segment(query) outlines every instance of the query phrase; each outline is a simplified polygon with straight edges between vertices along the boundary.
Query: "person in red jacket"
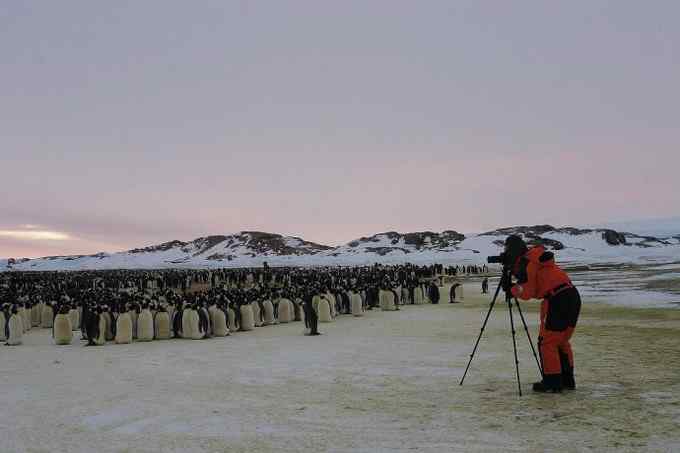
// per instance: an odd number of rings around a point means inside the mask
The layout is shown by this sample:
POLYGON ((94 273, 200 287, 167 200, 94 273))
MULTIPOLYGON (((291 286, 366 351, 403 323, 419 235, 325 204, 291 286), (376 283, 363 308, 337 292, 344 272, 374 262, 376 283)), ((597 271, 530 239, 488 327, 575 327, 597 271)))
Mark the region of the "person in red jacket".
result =
POLYGON ((512 272, 518 282, 510 288, 513 296, 524 300, 533 299, 542 299, 540 314, 539 349, 543 370, 543 381, 533 384, 533 390, 539 392, 560 392, 564 389, 575 389, 573 352, 570 344, 579 316, 581 305, 581 299, 578 291, 566 273, 555 262, 554 253, 547 251, 541 245, 528 248, 520 236, 513 235, 506 238, 506 251, 510 251, 511 256, 519 257, 514 262, 512 272))

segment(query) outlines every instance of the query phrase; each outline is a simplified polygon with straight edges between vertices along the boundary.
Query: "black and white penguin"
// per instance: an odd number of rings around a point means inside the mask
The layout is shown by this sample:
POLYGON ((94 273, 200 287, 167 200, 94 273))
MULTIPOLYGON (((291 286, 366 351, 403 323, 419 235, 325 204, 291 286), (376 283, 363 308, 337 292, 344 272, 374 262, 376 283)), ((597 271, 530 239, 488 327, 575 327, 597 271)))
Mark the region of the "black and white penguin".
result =
POLYGON ((104 345, 107 340, 107 321, 102 308, 98 306, 97 310, 98 320, 98 335, 95 339, 95 345, 104 345))
POLYGON ((212 313, 212 323, 213 335, 217 337, 224 337, 229 335, 229 330, 227 324, 227 315, 226 311, 223 306, 219 306, 214 309, 212 313))
POLYGON ((149 308, 148 304, 145 303, 138 317, 137 326, 137 337, 138 341, 143 342, 148 341, 152 341, 154 337, 154 325, 153 316, 149 308))
POLYGON ((106 341, 110 341, 114 340, 115 336, 115 329, 114 324, 115 320, 114 320, 108 307, 105 307, 100 316, 104 319, 105 325, 105 335, 106 341))
POLYGON ((275 323, 274 310, 273 303, 269 300, 265 300, 263 303, 264 310, 263 317, 263 326, 271 325, 275 323))
POLYGON ((197 306, 197 312, 199 319, 199 330, 202 334, 202 338, 206 339, 211 337, 211 331, 212 331, 210 319, 209 314, 206 308, 202 306, 197 306))
POLYGON ((285 298, 280 298, 278 305, 278 323, 287 323, 292 322, 294 318, 293 309, 293 304, 289 299, 285 298))
POLYGON ((259 301, 255 301, 250 304, 252 308, 254 321, 254 326, 256 327, 260 327, 263 325, 262 314, 262 308, 259 301))
POLYGON ((253 308, 252 304, 245 303, 240 305, 239 309, 240 313, 240 331, 249 331, 253 330, 255 326, 253 308))
POLYGON ((7 338, 6 344, 11 346, 18 345, 22 343, 23 330, 24 328, 23 323, 19 316, 18 311, 18 307, 15 305, 13 305, 9 314, 9 318, 7 321, 5 329, 5 334, 7 338))
POLYGON ((171 335, 170 322, 170 316, 165 307, 161 305, 158 310, 154 317, 154 334, 156 340, 163 340, 170 339, 171 335))
POLYGON ((130 311, 129 311, 132 323, 132 333, 133 339, 137 339, 138 337, 138 321, 139 315, 141 312, 141 308, 139 304, 135 303, 130 311))
POLYGON ((54 311, 51 303, 46 303, 43 307, 41 314, 41 328, 52 328, 53 326, 54 315, 54 311))
POLYGON ((116 335, 114 340, 116 344, 129 344, 133 342, 132 333, 132 320, 129 311, 123 308, 116 321, 116 335))
POLYGON ((394 293, 389 288, 383 288, 385 289, 380 289, 379 296, 380 303, 380 307, 382 311, 392 311, 396 310, 394 293))
POLYGON ((226 310, 228 327, 230 332, 236 332, 239 330, 238 319, 240 316, 238 318, 236 312, 232 306, 231 303, 226 310))
POLYGON ((174 312, 172 318, 172 329, 174 338, 183 338, 182 332, 183 330, 182 326, 183 316, 184 307, 180 304, 174 312))
POLYGON ((2 306, 0 309, 0 341, 7 341, 7 335, 6 331, 7 323, 9 316, 9 311, 8 307, 2 306))
POLYGON ((69 318, 71 322, 72 330, 76 331, 80 329, 80 318, 78 309, 75 307, 71 307, 68 314, 69 318))
POLYGON ((42 305, 43 304, 35 302, 31 308, 31 321, 32 327, 40 327, 41 323, 41 317, 42 305))
POLYGON ((18 313, 22 322, 24 333, 30 331, 32 327, 30 316, 30 308, 27 309, 28 305, 23 303, 18 306, 18 313))
MULTIPOLYGON (((194 311, 191 306, 186 305, 182 312, 182 318, 181 322, 182 330, 182 338, 188 339, 192 339, 194 335, 194 327, 192 311, 193 313, 194 311)), ((198 319, 196 316, 196 331, 198 328, 198 319)))
POLYGON ((202 329, 204 326, 201 321, 197 306, 192 306, 189 311, 189 319, 191 334, 192 334, 191 339, 196 340, 204 339, 205 333, 202 329))
POLYGON ((325 293, 321 295, 315 295, 313 299, 312 304, 316 309, 318 320, 318 322, 321 322, 325 323, 333 321, 330 303, 325 293))
POLYGON ((71 321, 69 315, 69 308, 67 305, 63 305, 56 316, 53 325, 53 337, 56 345, 67 345, 71 344, 73 336, 71 321))
POLYGON ((363 316, 363 311, 362 300, 360 294, 354 290, 349 292, 349 296, 351 309, 351 314, 356 317, 363 316))

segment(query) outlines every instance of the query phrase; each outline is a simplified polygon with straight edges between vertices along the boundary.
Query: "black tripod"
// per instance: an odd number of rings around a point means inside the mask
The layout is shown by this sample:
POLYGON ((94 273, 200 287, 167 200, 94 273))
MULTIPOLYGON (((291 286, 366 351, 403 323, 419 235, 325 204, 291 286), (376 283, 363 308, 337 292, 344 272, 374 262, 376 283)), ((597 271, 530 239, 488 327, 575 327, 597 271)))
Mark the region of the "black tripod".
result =
POLYGON ((462 386, 484 331, 491 313, 501 289, 503 288, 508 309, 513 342, 514 355, 519 396, 522 396, 519 369, 519 363, 517 353, 516 334, 513 316, 513 300, 519 314, 535 359, 542 377, 543 377, 543 370, 535 349, 524 317, 520 307, 519 301, 511 296, 510 289, 511 275, 509 266, 503 266, 502 275, 490 305, 478 337, 476 341, 464 374, 460 382, 461 387, 462 386))

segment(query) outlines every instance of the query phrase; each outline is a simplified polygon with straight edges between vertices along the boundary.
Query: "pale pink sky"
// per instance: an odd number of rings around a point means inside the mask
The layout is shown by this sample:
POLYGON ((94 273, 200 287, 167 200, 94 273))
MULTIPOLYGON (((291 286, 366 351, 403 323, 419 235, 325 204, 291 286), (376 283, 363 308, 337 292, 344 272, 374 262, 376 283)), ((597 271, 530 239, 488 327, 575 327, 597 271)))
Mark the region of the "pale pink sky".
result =
POLYGON ((677 3, 578 1, 551 5, 532 2, 322 2, 98 2, 70 1, 51 4, 28 1, 8 4, 0 17, 0 51, 5 62, 0 77, 0 175, 4 195, 0 200, 0 257, 17 257, 119 250, 172 240, 255 229, 292 235, 333 245, 375 232, 453 229, 467 233, 518 224, 547 223, 574 226, 613 221, 680 215, 680 123, 680 32, 676 23, 680 8, 677 3))

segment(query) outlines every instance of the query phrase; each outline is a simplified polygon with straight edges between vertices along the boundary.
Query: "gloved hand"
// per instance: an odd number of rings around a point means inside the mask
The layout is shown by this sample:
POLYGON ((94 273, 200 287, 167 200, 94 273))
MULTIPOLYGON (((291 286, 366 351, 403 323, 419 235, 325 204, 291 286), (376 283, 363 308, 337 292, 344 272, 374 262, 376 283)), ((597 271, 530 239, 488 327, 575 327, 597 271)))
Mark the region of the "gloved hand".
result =
POLYGON ((518 298, 520 297, 523 291, 523 287, 521 285, 517 284, 516 284, 511 287, 511 293, 513 297, 518 298))

